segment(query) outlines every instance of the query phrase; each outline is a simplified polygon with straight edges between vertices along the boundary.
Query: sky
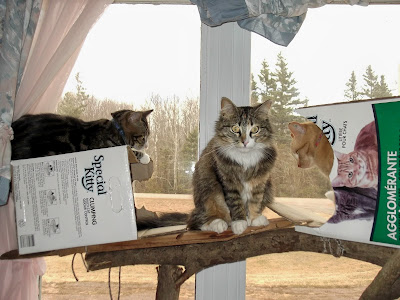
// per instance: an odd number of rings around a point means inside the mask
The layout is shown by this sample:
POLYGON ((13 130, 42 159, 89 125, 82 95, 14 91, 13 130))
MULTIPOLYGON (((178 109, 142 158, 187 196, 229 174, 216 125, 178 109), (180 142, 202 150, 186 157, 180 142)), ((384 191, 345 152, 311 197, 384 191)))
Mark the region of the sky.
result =
MULTIPOLYGON (((200 84, 200 19, 196 6, 190 5, 123 5, 119 4, 110 6, 92 29, 86 40, 64 91, 75 90, 75 74, 79 72, 81 80, 88 93, 99 99, 111 99, 121 102, 139 104, 155 94, 170 98, 175 95, 182 99, 199 96, 200 84)), ((393 90, 393 95, 399 95, 400 51, 400 41, 398 31, 400 27, 400 5, 378 5, 366 7, 343 5, 327 5, 320 8, 310 9, 300 30, 288 47, 279 46, 256 34, 252 34, 252 49, 251 70, 256 78, 259 73, 262 61, 266 60, 273 71, 275 67, 277 54, 281 51, 288 64, 288 68, 293 74, 301 98, 308 98, 310 105, 339 102, 343 101, 345 85, 354 70, 360 88, 363 84, 362 76, 369 64, 377 75, 385 75, 389 88, 393 90)))

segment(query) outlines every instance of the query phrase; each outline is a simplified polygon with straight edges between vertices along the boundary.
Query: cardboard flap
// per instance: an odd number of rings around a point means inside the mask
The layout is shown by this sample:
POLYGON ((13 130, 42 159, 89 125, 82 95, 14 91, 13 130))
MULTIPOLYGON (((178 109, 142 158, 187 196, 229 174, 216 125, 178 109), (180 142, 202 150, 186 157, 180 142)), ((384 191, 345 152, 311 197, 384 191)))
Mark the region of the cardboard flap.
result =
POLYGON ((140 163, 139 162, 136 157, 132 149, 128 146, 126 146, 128 155, 128 159, 130 164, 136 163, 140 163))
POLYGON ((131 176, 132 180, 143 181, 150 179, 153 173, 154 166, 153 165, 153 161, 151 160, 148 164, 134 163, 130 164, 131 176))

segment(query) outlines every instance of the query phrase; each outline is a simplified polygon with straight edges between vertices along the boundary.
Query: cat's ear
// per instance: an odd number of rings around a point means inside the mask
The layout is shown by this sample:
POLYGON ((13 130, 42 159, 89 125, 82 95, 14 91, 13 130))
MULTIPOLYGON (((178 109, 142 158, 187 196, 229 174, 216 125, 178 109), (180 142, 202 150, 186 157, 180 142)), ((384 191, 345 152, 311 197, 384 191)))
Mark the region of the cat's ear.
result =
POLYGON ((258 105, 258 107, 256 107, 255 112, 260 115, 261 115, 261 117, 267 118, 271 107, 273 102, 272 100, 266 100, 266 101, 258 105))
POLYGON ((348 155, 337 151, 334 151, 334 153, 338 160, 342 160, 348 155))
POLYGON ((152 108, 151 110, 145 111, 142 112, 142 118, 145 119, 146 119, 148 115, 152 112, 153 112, 152 108))
POLYGON ((296 122, 290 122, 288 125, 289 130, 290 130, 294 137, 304 135, 306 132, 306 128, 303 124, 296 122))
POLYGON ((135 123, 139 122, 142 118, 142 112, 131 111, 129 115, 128 120, 131 123, 135 123))
POLYGON ((229 99, 225 97, 222 97, 221 100, 221 113, 222 117, 228 117, 233 115, 237 113, 237 108, 235 104, 229 99))

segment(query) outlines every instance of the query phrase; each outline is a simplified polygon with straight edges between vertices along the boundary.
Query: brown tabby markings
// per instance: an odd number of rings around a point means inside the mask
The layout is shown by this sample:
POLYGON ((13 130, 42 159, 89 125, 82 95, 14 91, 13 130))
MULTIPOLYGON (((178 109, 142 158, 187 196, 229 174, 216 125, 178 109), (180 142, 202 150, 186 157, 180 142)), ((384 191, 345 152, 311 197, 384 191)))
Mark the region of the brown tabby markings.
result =
POLYGON ((242 233, 248 225, 259 226, 268 224, 267 219, 261 214, 267 204, 273 201, 270 178, 270 172, 276 157, 276 151, 272 141, 272 130, 268 118, 268 112, 272 103, 268 101, 254 107, 237 107, 228 98, 222 98, 220 116, 216 124, 215 135, 204 149, 196 166, 193 178, 193 192, 195 208, 189 218, 188 225, 189 229, 211 230, 219 233, 227 229, 228 225, 232 225, 232 231, 236 234, 242 233))
MULTIPOLYGON (((146 117, 153 111, 136 112, 129 110, 123 110, 112 113, 113 118, 115 122, 104 119, 88 122, 68 116, 52 114, 25 115, 11 124, 14 132, 14 138, 12 142, 12 159, 22 159, 47 156, 108 147, 118 146, 126 144, 138 150, 144 150, 147 144, 147 140, 149 133, 149 128, 146 117)), ((143 152, 135 152, 139 160, 143 156, 143 152)))
POLYGON ((290 122, 288 126, 291 132, 292 139, 291 146, 291 150, 298 161, 298 167, 303 168, 308 168, 316 166, 320 169, 323 174, 329 177, 333 164, 334 157, 332 148, 328 140, 319 127, 315 123, 311 122, 297 123, 299 122, 290 122))

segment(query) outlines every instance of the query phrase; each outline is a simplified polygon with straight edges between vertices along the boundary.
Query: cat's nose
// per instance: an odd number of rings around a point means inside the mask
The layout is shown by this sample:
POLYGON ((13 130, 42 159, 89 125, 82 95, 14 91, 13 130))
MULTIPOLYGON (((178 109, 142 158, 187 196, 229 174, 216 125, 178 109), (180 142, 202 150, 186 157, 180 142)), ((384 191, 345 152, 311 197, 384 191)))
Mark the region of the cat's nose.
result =
POLYGON ((248 145, 249 141, 243 141, 244 148, 245 147, 248 145))

